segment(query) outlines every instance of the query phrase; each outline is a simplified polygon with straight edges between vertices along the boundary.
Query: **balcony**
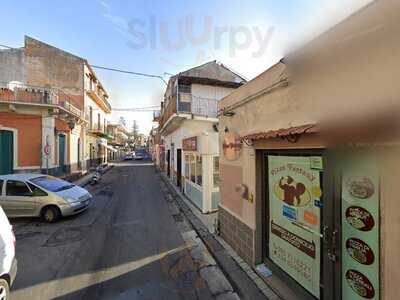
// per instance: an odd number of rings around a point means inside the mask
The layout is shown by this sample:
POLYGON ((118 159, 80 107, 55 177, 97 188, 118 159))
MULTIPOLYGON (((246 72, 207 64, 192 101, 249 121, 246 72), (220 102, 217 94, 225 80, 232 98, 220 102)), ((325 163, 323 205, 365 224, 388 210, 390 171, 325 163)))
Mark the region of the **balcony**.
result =
POLYGON ((178 101, 176 101, 176 97, 172 97, 165 107, 163 109, 159 118, 160 128, 163 128, 170 119, 174 115, 179 118, 186 118, 189 116, 211 118, 217 118, 218 106, 218 102, 216 99, 202 98, 194 96, 189 93, 183 93, 179 93, 178 101))
POLYGON ((52 88, 33 86, 17 83, 0 83, 0 103, 6 103, 18 105, 22 105, 43 106, 56 108, 73 116, 83 119, 83 112, 73 104, 73 97, 60 89, 56 88, 52 88))
POLYGON ((88 96, 102 109, 107 113, 111 113, 111 106, 108 101, 104 92, 103 94, 100 89, 93 86, 93 84, 91 85, 89 81, 89 83, 85 83, 85 90, 88 96))

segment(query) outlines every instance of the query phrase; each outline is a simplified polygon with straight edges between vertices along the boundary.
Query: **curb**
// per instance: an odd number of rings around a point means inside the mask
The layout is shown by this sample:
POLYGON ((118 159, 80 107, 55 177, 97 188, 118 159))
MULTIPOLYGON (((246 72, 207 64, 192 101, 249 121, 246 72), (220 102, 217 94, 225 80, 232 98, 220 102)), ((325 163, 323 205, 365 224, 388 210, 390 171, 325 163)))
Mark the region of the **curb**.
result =
POLYGON ((181 197, 182 197, 174 188, 170 182, 162 174, 159 178, 164 182, 177 203, 180 209, 190 223, 213 257, 224 274, 240 297, 242 299, 256 300, 261 299, 268 299, 248 275, 241 267, 231 256, 221 243, 218 240, 216 235, 209 232, 208 228, 204 225, 200 219, 194 214, 181 197))
MULTIPOLYGON (((83 181, 82 183, 76 184, 82 187, 84 187, 90 184, 90 182, 93 176, 93 173, 88 173, 86 174, 74 182, 75 184, 78 181, 83 181)), ((114 167, 114 165, 109 165, 101 171, 101 173, 102 175, 106 173, 114 167)))

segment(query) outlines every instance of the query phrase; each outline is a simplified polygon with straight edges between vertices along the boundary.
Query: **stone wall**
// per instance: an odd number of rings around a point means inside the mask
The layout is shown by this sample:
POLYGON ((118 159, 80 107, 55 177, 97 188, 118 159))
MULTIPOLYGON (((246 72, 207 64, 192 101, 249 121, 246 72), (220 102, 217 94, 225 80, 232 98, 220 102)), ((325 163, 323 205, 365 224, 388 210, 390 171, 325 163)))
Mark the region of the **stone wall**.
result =
POLYGON ((84 59, 29 37, 25 37, 25 54, 26 76, 26 83, 29 85, 46 87, 46 86, 59 88, 65 91, 68 95, 72 97, 71 101, 73 105, 83 110, 84 105, 84 81, 84 59))
POLYGON ((240 257, 248 263, 252 265, 254 264, 253 245, 253 230, 245 224, 231 214, 226 210, 223 207, 219 206, 219 220, 220 234, 225 241, 233 248, 240 257))
POLYGON ((25 82, 26 76, 24 64, 25 60, 24 51, 23 49, 8 49, 4 50, 0 50, 0 86, 5 86, 8 82, 14 81, 25 82))

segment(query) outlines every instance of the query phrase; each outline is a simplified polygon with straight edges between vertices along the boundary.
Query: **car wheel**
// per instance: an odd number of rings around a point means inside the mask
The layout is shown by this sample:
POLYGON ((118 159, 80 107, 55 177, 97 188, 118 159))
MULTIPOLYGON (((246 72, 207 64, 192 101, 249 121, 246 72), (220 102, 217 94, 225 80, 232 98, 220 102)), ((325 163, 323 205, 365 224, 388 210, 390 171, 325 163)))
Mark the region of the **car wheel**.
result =
POLYGON ((42 217, 44 221, 48 223, 52 223, 56 222, 59 218, 60 217, 60 213, 59 209, 53 206, 48 206, 50 207, 45 207, 42 212, 42 217))
POLYGON ((8 300, 10 296, 9 286, 8 282, 4 279, 0 278, 0 300, 8 300))

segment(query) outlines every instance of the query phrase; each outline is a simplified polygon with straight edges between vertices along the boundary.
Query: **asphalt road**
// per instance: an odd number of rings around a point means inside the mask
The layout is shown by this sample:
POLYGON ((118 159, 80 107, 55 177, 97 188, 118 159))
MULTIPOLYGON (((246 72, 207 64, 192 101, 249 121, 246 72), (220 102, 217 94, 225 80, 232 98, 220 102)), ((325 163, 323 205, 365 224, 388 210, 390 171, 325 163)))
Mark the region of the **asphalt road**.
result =
POLYGON ((18 275, 12 290, 12 299, 192 299, 207 299, 212 298, 207 287, 199 276, 196 267, 187 254, 187 247, 183 241, 180 229, 169 211, 164 192, 160 188, 159 179, 152 165, 146 161, 136 162, 120 163, 103 176, 101 183, 93 187, 88 188, 94 197, 92 206, 85 212, 79 215, 63 219, 56 224, 47 224, 35 219, 12 219, 17 241, 18 275))

